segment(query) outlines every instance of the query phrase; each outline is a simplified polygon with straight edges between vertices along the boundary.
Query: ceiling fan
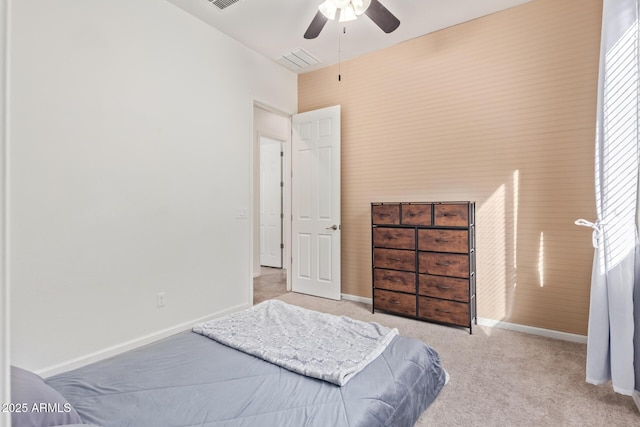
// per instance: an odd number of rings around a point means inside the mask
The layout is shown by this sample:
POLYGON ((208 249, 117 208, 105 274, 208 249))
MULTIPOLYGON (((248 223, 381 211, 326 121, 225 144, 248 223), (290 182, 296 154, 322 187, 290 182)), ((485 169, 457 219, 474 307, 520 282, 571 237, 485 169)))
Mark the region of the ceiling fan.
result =
POLYGON ((387 9, 377 0, 326 0, 317 8, 319 9, 304 35, 304 39, 313 39, 318 36, 328 20, 334 20, 337 16, 340 22, 344 22, 354 20, 360 15, 365 14, 386 33, 392 32, 400 25, 400 21, 387 9))

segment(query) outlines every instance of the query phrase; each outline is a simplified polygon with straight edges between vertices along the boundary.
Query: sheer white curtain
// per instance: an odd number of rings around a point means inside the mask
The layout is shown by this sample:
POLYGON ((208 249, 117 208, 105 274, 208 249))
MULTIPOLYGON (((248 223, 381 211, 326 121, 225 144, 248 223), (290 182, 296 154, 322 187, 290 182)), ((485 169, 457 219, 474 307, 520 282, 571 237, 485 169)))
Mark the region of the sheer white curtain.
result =
POLYGON ((640 306, 640 254, 636 221, 638 194, 640 79, 638 10, 640 0, 604 0, 598 94, 595 172, 596 198, 598 218, 596 224, 579 224, 593 226, 595 253, 592 276, 590 312, 588 334, 586 378, 589 383, 602 384, 611 380, 614 390, 619 393, 631 395, 635 389, 640 389, 640 380, 636 380, 640 373, 640 352, 637 348, 640 341, 640 316, 637 311, 640 306))

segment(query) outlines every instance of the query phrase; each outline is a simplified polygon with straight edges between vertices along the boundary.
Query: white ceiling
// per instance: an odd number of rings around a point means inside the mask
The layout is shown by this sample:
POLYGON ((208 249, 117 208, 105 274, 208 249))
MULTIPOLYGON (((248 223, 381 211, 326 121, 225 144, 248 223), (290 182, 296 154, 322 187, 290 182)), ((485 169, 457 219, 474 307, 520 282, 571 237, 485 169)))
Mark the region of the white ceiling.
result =
POLYGON ((221 10, 207 0, 167 0, 175 5, 254 50, 273 60, 294 49, 302 48, 320 60, 320 64, 307 68, 303 72, 324 67, 402 42, 416 37, 531 1, 527 0, 381 0, 379 1, 401 21, 400 27, 390 34, 384 33, 364 14, 355 21, 344 23, 329 21, 316 39, 307 40, 302 37, 323 0, 241 0, 221 10))

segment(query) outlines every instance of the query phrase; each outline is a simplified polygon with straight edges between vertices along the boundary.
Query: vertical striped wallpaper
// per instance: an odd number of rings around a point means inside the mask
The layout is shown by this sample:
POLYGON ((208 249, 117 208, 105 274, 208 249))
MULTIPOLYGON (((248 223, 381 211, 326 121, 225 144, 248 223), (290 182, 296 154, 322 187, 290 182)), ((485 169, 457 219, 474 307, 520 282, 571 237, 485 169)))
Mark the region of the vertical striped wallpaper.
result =
POLYGON ((594 170, 594 138, 602 0, 535 0, 529 3, 440 31, 341 64, 341 83, 337 78, 337 65, 299 75, 299 112, 342 104, 342 293, 371 297, 371 259, 370 202, 462 200, 474 200, 477 204, 477 275, 478 313, 480 317, 586 335, 593 250, 589 230, 573 225, 575 218, 595 219, 594 170))

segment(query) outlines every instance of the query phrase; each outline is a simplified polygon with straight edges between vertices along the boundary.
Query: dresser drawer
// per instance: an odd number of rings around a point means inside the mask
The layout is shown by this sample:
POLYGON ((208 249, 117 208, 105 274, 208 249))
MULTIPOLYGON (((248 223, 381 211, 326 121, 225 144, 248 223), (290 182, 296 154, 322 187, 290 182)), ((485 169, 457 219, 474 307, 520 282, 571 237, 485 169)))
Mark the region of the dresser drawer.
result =
POLYGON ((469 253, 469 235, 467 230, 426 229, 420 229, 418 232, 418 249, 426 251, 450 252, 459 253, 469 253))
POLYGON ((415 229, 384 227, 375 227, 373 230, 373 245, 377 247, 407 249, 415 249, 415 229))
POLYGON ((465 227, 469 225, 469 205, 465 204, 443 204, 434 206, 434 225, 439 226, 454 226, 465 227))
POLYGON ((373 267, 408 271, 416 271, 415 251, 390 249, 374 248, 373 251, 373 267))
POLYGON ((431 218, 432 204, 402 204, 401 223, 405 225, 418 225, 427 226, 431 225, 431 218))
POLYGON ((376 289, 374 292, 374 308, 386 311, 404 314, 411 316, 416 316, 416 299, 415 295, 405 294, 389 291, 376 289))
POLYGON ((427 274, 465 278, 469 278, 469 255, 426 252, 419 252, 419 272, 427 274))
POLYGON ((400 204, 388 204, 383 205, 372 205, 372 224, 386 224, 391 225, 400 223, 400 204))
POLYGON ((426 296, 463 302, 469 302, 469 280, 460 278, 426 275, 428 274, 419 274, 419 294, 426 296))
POLYGON ((418 305, 419 309, 419 317, 431 320, 459 325, 468 327, 470 322, 469 305, 465 303, 435 299, 427 297, 419 297, 418 305))
POLYGON ((410 293, 415 294, 416 288, 416 278, 415 273, 381 269, 375 268, 374 273, 373 282, 374 288, 379 289, 379 288, 410 293))

